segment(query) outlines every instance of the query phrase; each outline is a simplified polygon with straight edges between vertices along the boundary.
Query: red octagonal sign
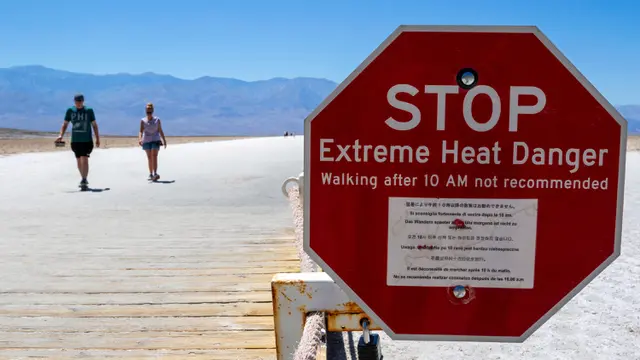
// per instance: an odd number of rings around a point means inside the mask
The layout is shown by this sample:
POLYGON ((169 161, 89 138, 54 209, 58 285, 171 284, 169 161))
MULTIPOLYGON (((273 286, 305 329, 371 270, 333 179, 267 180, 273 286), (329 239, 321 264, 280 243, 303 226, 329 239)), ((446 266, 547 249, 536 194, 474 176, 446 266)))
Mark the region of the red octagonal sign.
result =
POLYGON ((400 26, 305 120, 305 250, 393 339, 412 340, 523 341, 620 255, 620 247, 627 125, 625 120, 536 27, 492 27, 400 26))

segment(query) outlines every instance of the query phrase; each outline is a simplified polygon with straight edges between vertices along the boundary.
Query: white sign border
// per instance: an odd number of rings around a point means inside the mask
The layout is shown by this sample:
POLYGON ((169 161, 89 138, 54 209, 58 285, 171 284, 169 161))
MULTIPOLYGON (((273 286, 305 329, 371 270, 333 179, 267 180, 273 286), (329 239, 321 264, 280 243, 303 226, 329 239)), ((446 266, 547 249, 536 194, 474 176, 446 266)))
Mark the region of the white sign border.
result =
POLYGON ((621 253, 622 222, 626 163, 627 129, 627 121, 579 71, 541 31, 537 26, 438 25, 402 25, 397 28, 343 81, 304 120, 304 167, 305 171, 304 182, 304 250, 343 290, 354 301, 378 324, 382 327, 389 337, 394 340, 431 341, 462 341, 485 342, 503 342, 522 343, 547 321, 615 260, 621 253), (403 32, 483 32, 506 33, 530 33, 535 35, 547 48, 618 123, 621 127, 617 208, 616 217, 615 244, 613 254, 580 283, 526 331, 518 337, 484 336, 422 335, 396 333, 369 307, 310 247, 309 237, 311 200, 310 171, 311 121, 339 94, 390 44, 403 32))

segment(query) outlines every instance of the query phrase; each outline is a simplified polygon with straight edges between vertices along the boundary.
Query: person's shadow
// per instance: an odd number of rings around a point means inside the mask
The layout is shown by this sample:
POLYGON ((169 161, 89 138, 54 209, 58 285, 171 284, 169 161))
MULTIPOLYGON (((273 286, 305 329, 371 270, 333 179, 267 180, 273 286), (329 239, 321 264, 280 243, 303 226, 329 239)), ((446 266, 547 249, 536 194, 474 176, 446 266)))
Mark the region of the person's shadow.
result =
POLYGON ((85 192, 101 192, 108 191, 111 189, 107 187, 105 188, 93 188, 89 187, 85 189, 79 188, 78 190, 72 191, 74 190, 69 191, 65 191, 68 193, 85 192))
POLYGON ((99 192, 108 191, 111 189, 109 188, 90 188, 89 186, 89 188, 82 190, 84 189, 80 189, 81 192, 99 192))
POLYGON ((158 180, 156 181, 150 181, 150 183, 169 184, 175 183, 175 180, 158 180))

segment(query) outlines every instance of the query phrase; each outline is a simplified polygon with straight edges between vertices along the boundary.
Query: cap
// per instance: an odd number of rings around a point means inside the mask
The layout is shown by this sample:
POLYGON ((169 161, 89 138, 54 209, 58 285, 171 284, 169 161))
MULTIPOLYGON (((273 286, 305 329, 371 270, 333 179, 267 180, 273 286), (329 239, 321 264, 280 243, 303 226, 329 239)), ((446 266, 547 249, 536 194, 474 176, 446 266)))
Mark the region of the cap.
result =
POLYGON ((84 96, 81 94, 76 94, 74 97, 74 101, 84 101, 84 96))

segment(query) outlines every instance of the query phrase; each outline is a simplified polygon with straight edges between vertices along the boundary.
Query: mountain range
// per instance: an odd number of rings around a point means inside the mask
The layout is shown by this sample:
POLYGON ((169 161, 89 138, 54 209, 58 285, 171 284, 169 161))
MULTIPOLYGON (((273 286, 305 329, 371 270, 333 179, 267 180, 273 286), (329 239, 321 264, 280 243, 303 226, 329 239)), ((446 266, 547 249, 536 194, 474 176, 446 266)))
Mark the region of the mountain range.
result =
MULTIPOLYGON (((275 78, 267 80, 249 82, 231 78, 205 77, 189 80, 154 73, 95 75, 57 70, 37 65, 0 68, 0 128, 13 128, 43 131, 58 131, 64 110, 71 105, 73 94, 80 92, 85 95, 86 105, 95 108, 102 134, 114 135, 137 135, 138 121, 143 115, 144 104, 152 101, 169 135, 280 135, 287 131, 301 134, 303 130, 303 119, 338 85, 333 81, 317 78, 275 78)), ((640 105, 625 105, 617 107, 629 122, 629 133, 640 133, 640 105)))
POLYGON ((285 131, 303 133, 303 119, 338 85, 330 80, 315 78, 275 78, 267 80, 250 82, 229 78, 204 77, 188 80, 153 73, 96 75, 76 73, 52 69, 41 66, 19 66, 8 68, 0 68, 0 128, 16 128, 28 130, 49 131, 59 130, 65 109, 73 104, 73 95, 79 92, 85 95, 85 105, 95 108, 102 134, 119 135, 136 135, 139 127, 139 119, 144 116, 144 104, 152 102, 168 134, 175 135, 282 135, 285 131))

